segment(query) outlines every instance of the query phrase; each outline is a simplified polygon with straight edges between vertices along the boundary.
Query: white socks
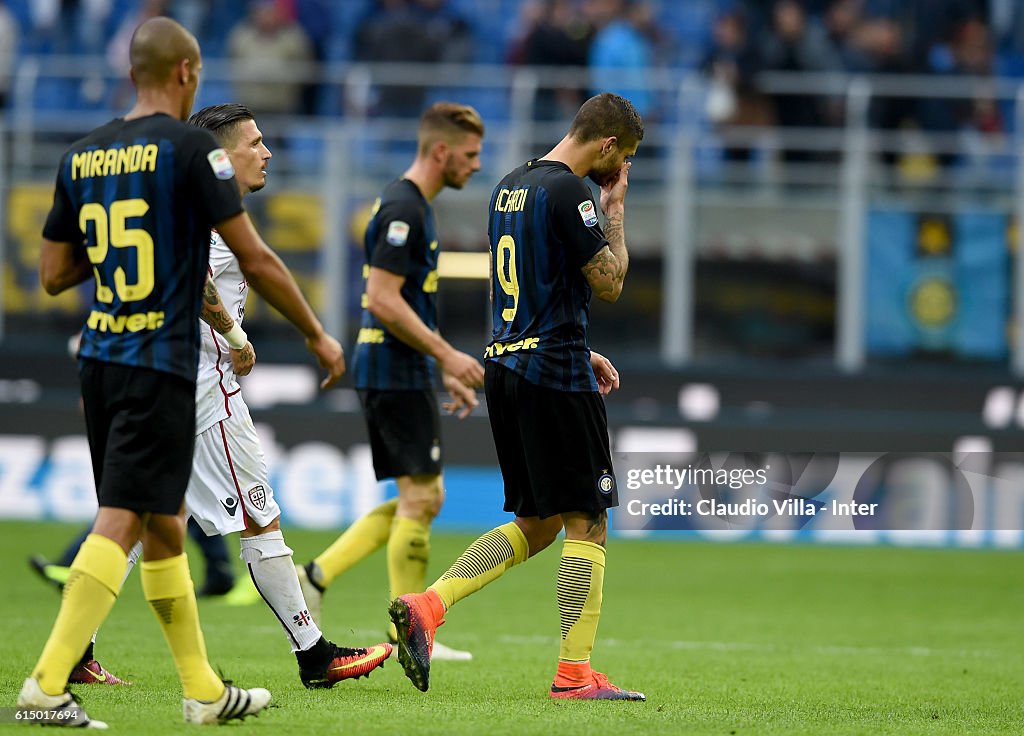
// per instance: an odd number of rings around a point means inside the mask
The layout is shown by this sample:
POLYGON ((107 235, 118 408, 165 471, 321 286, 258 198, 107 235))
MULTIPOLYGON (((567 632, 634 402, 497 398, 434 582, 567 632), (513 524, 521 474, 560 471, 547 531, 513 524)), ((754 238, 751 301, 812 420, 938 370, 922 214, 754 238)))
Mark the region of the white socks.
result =
POLYGON ((138 561, 142 557, 143 549, 142 541, 137 541, 129 551, 127 557, 127 566, 124 577, 122 581, 122 588, 125 581, 138 561))
MULTIPOLYGON (((282 532, 278 531, 240 539, 241 559, 246 563, 256 588, 283 626, 289 639, 293 651, 305 651, 314 645, 321 637, 321 632, 308 613, 307 606, 301 591, 292 559, 292 550, 285 544, 282 532)), ((129 553, 125 579, 142 554, 142 545, 139 541, 129 553)))
POLYGON ((292 558, 292 550, 285 544, 282 532, 276 531, 240 539, 240 557, 247 565, 255 587, 284 627, 293 651, 305 651, 314 645, 323 636, 309 613, 300 586, 292 558))

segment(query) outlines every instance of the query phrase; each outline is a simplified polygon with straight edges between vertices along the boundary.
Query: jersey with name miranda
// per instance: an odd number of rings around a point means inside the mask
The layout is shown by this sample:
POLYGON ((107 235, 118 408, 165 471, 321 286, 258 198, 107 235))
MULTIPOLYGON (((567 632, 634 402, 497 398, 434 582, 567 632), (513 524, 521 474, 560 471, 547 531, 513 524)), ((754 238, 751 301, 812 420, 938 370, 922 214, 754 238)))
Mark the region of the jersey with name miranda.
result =
POLYGON ((368 310, 365 284, 371 266, 405 277, 400 294, 427 327, 432 330, 437 329, 438 241, 435 221, 431 206, 414 183, 404 178, 388 184, 375 206, 364 237, 366 261, 364 268, 364 293, 362 297, 362 319, 356 347, 354 384, 357 389, 392 390, 433 390, 436 380, 435 359, 407 345, 389 332, 383 324, 368 310))
POLYGON ((46 239, 85 249, 95 275, 94 297, 81 339, 80 358, 161 370, 195 382, 199 347, 199 315, 212 226, 243 211, 230 160, 209 131, 189 125, 162 113, 131 120, 115 119, 71 145, 63 157, 58 172, 54 202, 42 233, 46 239))
POLYGON ((563 391, 598 391, 598 386, 591 364, 587 335, 591 289, 580 269, 607 244, 589 187, 566 164, 556 161, 532 160, 509 173, 495 188, 490 199, 488 229, 492 262, 492 339, 483 356, 514 371, 531 383, 563 391))

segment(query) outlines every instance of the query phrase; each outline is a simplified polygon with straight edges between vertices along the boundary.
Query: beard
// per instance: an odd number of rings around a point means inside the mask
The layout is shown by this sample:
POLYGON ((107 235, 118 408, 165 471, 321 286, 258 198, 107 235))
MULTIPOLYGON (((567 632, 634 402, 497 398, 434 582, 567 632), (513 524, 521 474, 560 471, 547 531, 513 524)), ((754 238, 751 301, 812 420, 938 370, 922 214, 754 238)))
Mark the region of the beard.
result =
POLYGON ((599 187, 603 187, 613 182, 618 175, 619 169, 618 168, 611 170, 592 170, 588 175, 599 187))
POLYGON ((446 175, 444 181, 444 186, 450 188, 457 190, 461 190, 464 186, 467 180, 459 180, 452 177, 446 175))
POLYGON ((462 178, 458 178, 456 172, 450 168, 446 168, 443 173, 443 178, 444 186, 450 188, 458 190, 462 189, 469 177, 462 178))

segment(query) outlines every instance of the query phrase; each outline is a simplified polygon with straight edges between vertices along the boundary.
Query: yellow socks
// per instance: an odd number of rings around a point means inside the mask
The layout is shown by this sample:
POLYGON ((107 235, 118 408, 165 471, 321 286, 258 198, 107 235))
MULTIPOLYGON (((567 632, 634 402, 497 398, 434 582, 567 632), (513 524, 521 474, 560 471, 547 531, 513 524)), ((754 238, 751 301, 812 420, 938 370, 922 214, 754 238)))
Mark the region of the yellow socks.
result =
POLYGON ((326 588, 332 580, 352 567, 387 542, 390 534, 399 499, 395 498, 384 503, 372 510, 352 524, 343 534, 314 561, 320 575, 315 582, 322 587, 326 588))
POLYGON ((589 663, 600 617, 605 564, 605 549, 601 546, 590 542, 566 539, 564 543, 557 579, 557 596, 561 628, 560 662, 559 673, 565 675, 571 670, 589 671, 589 666, 585 668, 561 667, 562 663, 569 664, 589 663))
MULTIPOLYGON (((387 565, 391 600, 407 593, 418 593, 424 590, 429 553, 430 526, 415 519, 395 516, 387 545, 387 565)), ((397 631, 394 624, 389 622, 388 627, 388 634, 391 639, 397 640, 397 631)))
POLYGON ((31 676, 38 680, 43 693, 55 695, 65 692, 68 677, 86 649, 93 634, 110 612, 122 584, 127 566, 127 557, 119 545, 109 538, 93 533, 86 538, 72 564, 64 590, 62 604, 48 640, 31 676))
POLYGON ((418 593, 424 590, 429 551, 430 526, 415 519, 395 516, 387 546, 387 563, 391 600, 407 593, 418 593))
POLYGON ((199 621, 197 603, 185 553, 174 557, 141 563, 141 577, 144 594, 159 621, 172 655, 182 683, 185 697, 209 702, 218 699, 224 692, 224 684, 209 665, 205 644, 199 621))
POLYGON ((529 554, 527 540, 515 522, 510 522, 488 532, 473 542, 459 557, 449 570, 430 587, 438 594, 447 609, 456 602, 475 592, 499 577, 510 568, 525 561, 529 554))

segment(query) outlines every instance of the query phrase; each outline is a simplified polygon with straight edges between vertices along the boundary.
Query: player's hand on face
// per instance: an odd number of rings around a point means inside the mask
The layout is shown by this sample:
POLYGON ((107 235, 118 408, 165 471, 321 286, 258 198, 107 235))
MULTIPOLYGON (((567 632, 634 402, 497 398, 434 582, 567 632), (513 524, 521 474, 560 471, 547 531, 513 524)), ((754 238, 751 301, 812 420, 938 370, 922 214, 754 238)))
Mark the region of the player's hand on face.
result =
POLYGON ((609 210, 624 206, 623 205, 628 187, 628 172, 632 163, 626 160, 616 175, 612 177, 601 185, 600 204, 602 211, 607 217, 611 214, 609 210))
POLYGON ((245 376, 249 374, 254 366, 256 361, 256 357, 253 345, 248 341, 245 346, 240 350, 230 349, 231 358, 233 370, 236 376, 245 376))
POLYGON ((346 365, 343 350, 336 339, 324 332, 318 338, 306 338, 306 347, 317 357, 320 367, 327 371, 328 375, 320 384, 321 389, 326 389, 336 384, 346 370, 346 365))
POLYGON ((442 361, 442 368, 445 373, 452 376, 469 388, 482 388, 484 378, 484 370, 480 362, 471 356, 460 351, 453 350, 449 356, 442 361))
POLYGON ((591 351, 591 362, 599 388, 599 392, 602 396, 606 396, 613 390, 619 388, 619 376, 618 372, 610 361, 602 355, 594 351, 591 351))
POLYGON ((479 403, 475 391, 453 376, 445 372, 443 376, 443 383, 451 398, 451 402, 441 404, 448 414, 455 415, 460 419, 466 418, 479 403))

